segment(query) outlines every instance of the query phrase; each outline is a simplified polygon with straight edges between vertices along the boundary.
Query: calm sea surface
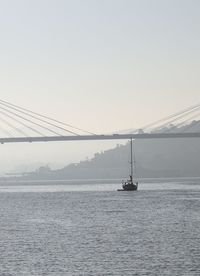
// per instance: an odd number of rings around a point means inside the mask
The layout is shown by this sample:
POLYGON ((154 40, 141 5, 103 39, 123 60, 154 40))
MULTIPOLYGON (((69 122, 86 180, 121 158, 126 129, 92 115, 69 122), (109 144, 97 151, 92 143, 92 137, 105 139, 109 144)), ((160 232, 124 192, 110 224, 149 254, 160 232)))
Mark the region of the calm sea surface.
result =
POLYGON ((63 182, 59 183, 1 183, 0 188, 0 276, 7 276, 15 275, 19 276, 62 275, 84 275, 88 276, 109 275, 117 276, 136 275, 142 276, 146 275, 159 276, 200 276, 200 180, 196 179, 187 180, 165 181, 161 183, 141 183, 138 192, 117 192, 116 188, 120 188, 120 184, 95 184, 89 183, 79 184, 75 182, 67 185, 63 182))

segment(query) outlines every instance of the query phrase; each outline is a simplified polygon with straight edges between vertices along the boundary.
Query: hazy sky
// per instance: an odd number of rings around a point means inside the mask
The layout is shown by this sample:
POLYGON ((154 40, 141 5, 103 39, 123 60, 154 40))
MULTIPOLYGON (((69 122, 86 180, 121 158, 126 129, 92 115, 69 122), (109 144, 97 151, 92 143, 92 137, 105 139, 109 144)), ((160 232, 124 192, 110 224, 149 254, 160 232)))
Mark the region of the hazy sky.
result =
MULTIPOLYGON (((97 133, 104 133, 122 129, 139 127, 167 115, 199 102, 200 80, 199 76, 200 68, 200 0, 16 0, 0 0, 0 33, 1 37, 0 50, 0 98, 58 119, 79 127, 97 133)), ((56 143, 52 146, 20 145, 5 145, 1 147, 0 167, 8 163, 11 168, 14 161, 18 164, 25 162, 29 153, 33 162, 43 162, 50 157, 50 148, 52 156, 57 152, 56 162, 70 160, 84 156, 89 149, 89 145, 81 147, 82 143, 76 144, 77 150, 72 152, 70 144, 61 145, 56 143), (58 154, 64 146, 70 158, 58 154), (19 148, 24 154, 23 160, 18 155, 19 148), (41 149, 45 150, 45 154, 41 154, 41 149), (28 154, 26 151, 29 146, 28 154)))

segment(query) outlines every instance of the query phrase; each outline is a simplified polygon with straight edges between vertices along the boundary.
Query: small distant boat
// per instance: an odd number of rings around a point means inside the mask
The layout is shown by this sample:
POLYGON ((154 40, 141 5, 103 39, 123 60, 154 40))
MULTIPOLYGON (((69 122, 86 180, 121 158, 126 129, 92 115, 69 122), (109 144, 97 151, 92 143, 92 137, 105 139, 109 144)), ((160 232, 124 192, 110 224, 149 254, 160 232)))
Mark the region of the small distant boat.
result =
POLYGON ((138 187, 138 182, 136 181, 135 183, 133 180, 133 152, 132 139, 130 140, 131 150, 131 159, 130 163, 131 169, 130 178, 128 180, 124 181, 122 181, 122 189, 118 189, 118 191, 137 191, 138 187))

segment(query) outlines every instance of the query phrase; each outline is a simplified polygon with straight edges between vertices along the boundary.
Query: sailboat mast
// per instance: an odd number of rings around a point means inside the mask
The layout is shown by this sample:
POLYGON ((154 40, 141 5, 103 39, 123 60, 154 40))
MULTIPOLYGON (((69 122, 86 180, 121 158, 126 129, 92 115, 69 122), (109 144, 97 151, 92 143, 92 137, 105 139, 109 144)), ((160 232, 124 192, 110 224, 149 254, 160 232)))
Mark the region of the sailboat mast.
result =
POLYGON ((133 178, 133 152, 132 139, 130 140, 131 150, 131 162, 130 160, 131 168, 131 181, 133 178))

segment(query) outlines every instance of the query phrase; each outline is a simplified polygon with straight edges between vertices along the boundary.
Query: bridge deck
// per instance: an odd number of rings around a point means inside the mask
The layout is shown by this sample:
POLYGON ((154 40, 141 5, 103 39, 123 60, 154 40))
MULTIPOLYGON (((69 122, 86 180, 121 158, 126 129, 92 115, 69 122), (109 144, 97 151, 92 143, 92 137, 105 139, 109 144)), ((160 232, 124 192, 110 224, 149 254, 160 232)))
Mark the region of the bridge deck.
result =
POLYGON ((132 139, 161 139, 166 138, 164 139, 173 138, 198 138, 200 137, 200 133, 145 133, 141 134, 122 134, 102 135, 87 135, 67 136, 59 136, 29 137, 16 137, 4 138, 0 138, 0 144, 9 143, 30 142, 39 142, 60 141, 71 141, 92 140, 111 140, 132 139))

